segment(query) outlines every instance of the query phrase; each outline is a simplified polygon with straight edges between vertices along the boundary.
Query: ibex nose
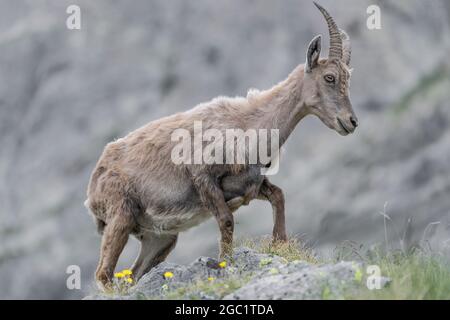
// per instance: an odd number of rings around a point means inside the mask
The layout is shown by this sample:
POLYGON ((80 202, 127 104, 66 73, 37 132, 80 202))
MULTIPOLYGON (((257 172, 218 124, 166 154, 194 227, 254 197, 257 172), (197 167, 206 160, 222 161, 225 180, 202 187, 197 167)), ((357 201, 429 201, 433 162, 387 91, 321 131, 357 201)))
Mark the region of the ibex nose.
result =
POLYGON ((356 117, 352 116, 350 117, 350 121, 355 128, 358 126, 358 121, 356 117))

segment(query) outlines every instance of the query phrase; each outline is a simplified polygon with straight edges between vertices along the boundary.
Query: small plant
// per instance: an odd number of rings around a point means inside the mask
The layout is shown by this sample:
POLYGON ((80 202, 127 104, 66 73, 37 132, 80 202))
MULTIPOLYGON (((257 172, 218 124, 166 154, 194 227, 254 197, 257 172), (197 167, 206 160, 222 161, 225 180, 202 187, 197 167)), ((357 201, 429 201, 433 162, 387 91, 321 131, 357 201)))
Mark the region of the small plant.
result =
POLYGON ((198 280, 180 287, 166 290, 165 299, 173 300, 182 299, 191 299, 195 300, 204 298, 206 296, 216 299, 220 299, 229 294, 235 291, 247 283, 251 278, 250 274, 245 276, 239 275, 241 276, 231 276, 224 278, 219 278, 209 277, 205 280, 198 280))
POLYGON ((428 224, 423 231, 423 236, 418 243, 413 244, 408 240, 409 231, 412 227, 410 217, 403 231, 397 228, 392 217, 387 214, 387 203, 379 214, 383 217, 384 239, 384 245, 373 245, 370 249, 351 241, 345 241, 335 250, 336 260, 356 260, 363 261, 366 266, 373 265, 378 266, 381 272, 381 276, 390 278, 390 284, 379 289, 370 290, 366 284, 367 276, 364 270, 355 272, 355 280, 360 282, 360 286, 347 293, 346 299, 381 299, 385 300, 398 299, 418 300, 429 299, 450 299, 450 261, 442 252, 431 247, 432 238, 441 224, 438 220, 428 224), (393 238, 399 238, 399 245, 388 241, 393 238), (394 234, 390 237, 388 231, 393 230, 394 234))
POLYGON ((308 247, 302 242, 295 237, 289 237, 288 241, 284 242, 279 241, 273 242, 272 237, 270 236, 264 236, 259 238, 253 239, 248 238, 239 240, 236 241, 236 246, 241 246, 248 247, 260 253, 276 255, 286 259, 287 262, 290 262, 299 260, 314 264, 320 263, 312 249, 308 247))
POLYGON ((128 294, 129 290, 133 285, 134 281, 132 277, 132 271, 128 269, 126 269, 119 272, 118 272, 114 274, 114 278, 110 288, 106 293, 123 295, 128 294))
POLYGON ((365 286, 365 278, 361 283, 361 287, 347 294, 346 299, 385 299, 389 300, 396 299, 418 300, 429 299, 450 299, 450 264, 442 257, 418 251, 415 252, 406 254, 400 253, 393 255, 386 254, 383 258, 380 254, 378 258, 370 262, 379 266, 381 270, 381 275, 391 279, 391 283, 387 286, 383 288, 370 290, 365 286))

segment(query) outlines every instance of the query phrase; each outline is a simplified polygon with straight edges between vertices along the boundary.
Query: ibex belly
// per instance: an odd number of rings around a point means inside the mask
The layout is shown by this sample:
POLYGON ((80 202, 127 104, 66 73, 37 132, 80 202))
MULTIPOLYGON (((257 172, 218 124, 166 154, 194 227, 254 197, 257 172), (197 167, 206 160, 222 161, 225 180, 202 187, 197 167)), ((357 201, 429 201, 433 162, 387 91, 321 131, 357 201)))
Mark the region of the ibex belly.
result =
MULTIPOLYGON (((166 233, 175 234, 186 230, 203 222, 212 216, 204 206, 190 181, 181 181, 176 185, 170 185, 171 192, 160 192, 157 198, 149 193, 145 213, 141 219, 141 227, 145 226, 145 230, 160 234, 166 233)), ((158 188, 164 189, 161 183, 158 188)))
POLYGON ((250 201, 258 197, 260 187, 264 179, 264 176, 260 174, 260 168, 255 166, 249 168, 246 172, 236 175, 232 175, 224 177, 221 182, 221 187, 223 191, 225 199, 231 210, 233 211, 237 210, 240 206, 244 205, 248 205, 250 201))
MULTIPOLYGON (((186 184, 185 188, 179 189, 177 193, 172 193, 170 199, 153 199, 148 205, 144 215, 140 220, 140 225, 149 231, 156 233, 168 233, 175 234, 195 226, 205 221, 212 216, 211 212, 204 206, 195 190, 193 186, 186 184)), ((220 184, 225 199, 231 211, 236 211, 241 205, 246 205, 252 200, 257 198, 264 176, 260 175, 259 169, 252 168, 247 171, 238 175, 229 175, 222 178, 220 184)))

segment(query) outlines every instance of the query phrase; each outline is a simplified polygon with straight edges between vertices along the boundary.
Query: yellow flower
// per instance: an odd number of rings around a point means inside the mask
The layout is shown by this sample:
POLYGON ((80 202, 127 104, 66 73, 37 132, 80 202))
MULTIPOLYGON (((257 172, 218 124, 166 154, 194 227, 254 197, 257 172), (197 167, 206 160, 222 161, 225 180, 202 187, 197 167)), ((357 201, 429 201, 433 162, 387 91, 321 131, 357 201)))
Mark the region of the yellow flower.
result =
POLYGON ((208 281, 212 281, 216 279, 213 277, 208 277, 208 281))
POLYGON ((132 275, 132 271, 128 269, 126 269, 121 272, 126 276, 132 275))
POLYGON ((221 268, 225 268, 227 264, 226 261, 223 261, 219 263, 219 267, 221 268))
POLYGON ((131 278, 127 278, 126 281, 131 284, 132 282, 133 284, 133 279, 131 278))
POLYGON ((121 272, 117 273, 116 274, 115 272, 114 277, 121 279, 119 278, 122 278, 126 276, 121 272))
POLYGON ((170 278, 169 279, 173 277, 174 275, 172 272, 168 271, 164 273, 164 277, 166 278, 170 278))
POLYGON ((363 275, 362 270, 361 272, 360 268, 357 268, 355 272, 354 277, 356 281, 361 282, 363 275))

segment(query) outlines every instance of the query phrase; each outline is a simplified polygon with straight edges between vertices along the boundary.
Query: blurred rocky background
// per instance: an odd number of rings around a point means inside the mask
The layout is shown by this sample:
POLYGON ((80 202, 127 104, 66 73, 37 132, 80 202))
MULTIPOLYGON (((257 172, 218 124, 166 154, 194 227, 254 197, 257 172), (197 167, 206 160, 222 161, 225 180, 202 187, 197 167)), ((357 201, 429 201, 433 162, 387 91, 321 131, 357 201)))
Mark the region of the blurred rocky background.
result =
MULTIPOLYGON (((311 1, 289 0, 278 1, 266 0, 131 1, 119 0, 0 0, 0 274, 0 298, 81 298, 93 288, 93 276, 98 257, 100 239, 83 205, 89 176, 105 144, 152 120, 193 106, 219 95, 245 95, 248 88, 267 88, 286 77, 296 65, 304 62, 307 44, 318 32, 323 35, 323 52, 327 52, 328 36, 325 22, 311 1), (66 285, 67 265, 80 265, 82 273, 82 290, 67 290, 66 285), (66 9, 71 3, 81 6, 81 30, 67 30, 66 9)), ((450 2, 445 0, 428 1, 410 0, 399 1, 321 0, 321 4, 331 12, 340 27, 349 33, 353 46, 351 96, 361 125, 356 134, 343 138, 325 127, 315 118, 305 118, 287 143, 280 171, 272 180, 285 190, 288 232, 304 236, 320 254, 327 255, 346 240, 367 246, 377 243, 406 249, 417 244, 445 253, 450 235, 450 2), (366 29, 367 7, 371 4, 380 5, 382 29, 366 29)), ((176 248, 168 260, 179 263, 190 262, 198 255, 216 255, 218 231, 212 220, 181 235, 176 248)), ((237 213, 236 237, 269 234, 272 226, 270 205, 256 201, 237 213)), ((119 267, 129 267, 136 254, 139 245, 133 238, 121 258, 119 267)))

